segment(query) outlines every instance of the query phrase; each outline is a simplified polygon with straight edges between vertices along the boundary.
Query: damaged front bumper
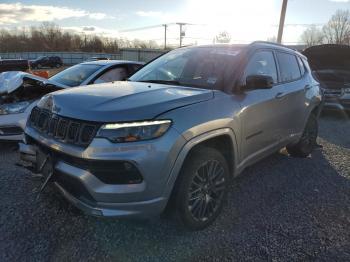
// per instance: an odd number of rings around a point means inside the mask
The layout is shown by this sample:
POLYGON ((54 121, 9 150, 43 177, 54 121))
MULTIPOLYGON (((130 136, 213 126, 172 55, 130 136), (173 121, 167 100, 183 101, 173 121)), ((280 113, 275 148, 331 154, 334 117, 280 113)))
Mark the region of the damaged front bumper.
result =
POLYGON ((142 143, 133 143, 129 145, 114 144, 105 139, 95 138, 87 148, 83 148, 67 144, 41 136, 31 128, 27 126, 26 131, 25 143, 20 143, 20 156, 23 161, 31 163, 31 170, 37 173, 40 168, 38 157, 39 153, 49 154, 52 160, 53 174, 49 182, 55 186, 68 201, 86 213, 95 216, 132 217, 148 217, 160 214, 165 207, 173 185, 167 183, 171 167, 174 163, 178 150, 183 147, 184 140, 176 130, 169 130, 164 136, 159 139, 142 143), (169 158, 168 155, 163 154, 164 150, 171 152, 175 150, 174 157, 169 158), (178 141, 174 149, 167 141, 178 141))
MULTIPOLYGON (((141 192, 145 186, 144 182, 138 184, 128 185, 117 185, 105 184, 98 180, 90 171, 82 169, 53 156, 53 175, 42 184, 41 191, 48 181, 52 183, 69 202, 87 214, 97 216, 130 217, 130 216, 147 217, 157 214, 164 208, 165 203, 165 199, 161 197, 143 201, 123 202, 119 203, 113 202, 104 202, 98 201, 94 198, 107 198, 116 194, 127 194, 141 192), (108 190, 103 190, 103 187, 108 187, 108 190)), ((20 159, 25 162, 28 169, 34 173, 42 172, 44 168, 38 161, 38 156, 41 152, 42 148, 31 144, 19 143, 20 159)), ((49 175, 41 173, 45 179, 49 175)))

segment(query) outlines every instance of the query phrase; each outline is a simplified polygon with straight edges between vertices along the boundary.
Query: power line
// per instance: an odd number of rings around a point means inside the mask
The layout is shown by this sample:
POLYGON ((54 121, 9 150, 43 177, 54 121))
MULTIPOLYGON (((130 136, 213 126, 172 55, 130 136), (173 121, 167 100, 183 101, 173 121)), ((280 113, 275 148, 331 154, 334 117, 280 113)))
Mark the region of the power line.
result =
POLYGON ((167 28, 172 25, 179 25, 179 44, 181 48, 183 40, 183 39, 185 36, 185 31, 183 30, 183 26, 188 25, 205 25, 203 24, 198 24, 188 23, 179 22, 175 23, 170 23, 154 25, 142 27, 127 29, 118 31, 121 32, 130 32, 139 31, 156 28, 163 27, 164 27, 164 49, 166 49, 167 43, 167 28))
POLYGON ((164 25, 162 24, 157 24, 159 25, 154 25, 142 27, 127 29, 123 30, 119 30, 119 32, 128 32, 139 31, 143 30, 156 28, 161 27, 164 25))
MULTIPOLYGON (((322 26, 326 24, 324 23, 291 23, 289 24, 284 24, 284 27, 293 26, 303 26, 305 27, 314 25, 315 26, 322 26)), ((280 26, 278 24, 273 24, 272 26, 276 27, 280 26)))

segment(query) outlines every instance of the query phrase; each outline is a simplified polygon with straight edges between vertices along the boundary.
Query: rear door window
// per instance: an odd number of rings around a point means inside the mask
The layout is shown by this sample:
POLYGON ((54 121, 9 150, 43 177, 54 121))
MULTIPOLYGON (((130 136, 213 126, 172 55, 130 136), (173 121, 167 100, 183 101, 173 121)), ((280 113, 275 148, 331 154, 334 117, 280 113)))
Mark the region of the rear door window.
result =
POLYGON ((287 82, 294 81, 301 78, 301 74, 297 60, 296 56, 292 54, 287 53, 277 52, 277 58, 280 70, 280 82, 287 82))
POLYGON ((124 66, 119 66, 115 68, 113 68, 111 69, 106 72, 105 72, 94 81, 94 84, 110 82, 117 81, 121 81, 126 79, 128 75, 127 68, 124 66))

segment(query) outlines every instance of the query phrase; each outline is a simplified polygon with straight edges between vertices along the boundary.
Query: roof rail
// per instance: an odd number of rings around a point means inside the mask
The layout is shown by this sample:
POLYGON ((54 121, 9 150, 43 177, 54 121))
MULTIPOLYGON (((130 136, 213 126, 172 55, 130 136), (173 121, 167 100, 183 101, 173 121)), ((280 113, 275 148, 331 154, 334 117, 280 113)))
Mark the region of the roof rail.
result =
POLYGON ((250 44, 268 44, 277 46, 282 47, 295 51, 297 51, 297 50, 282 44, 273 42, 266 41, 262 41, 258 40, 260 41, 254 41, 250 44))

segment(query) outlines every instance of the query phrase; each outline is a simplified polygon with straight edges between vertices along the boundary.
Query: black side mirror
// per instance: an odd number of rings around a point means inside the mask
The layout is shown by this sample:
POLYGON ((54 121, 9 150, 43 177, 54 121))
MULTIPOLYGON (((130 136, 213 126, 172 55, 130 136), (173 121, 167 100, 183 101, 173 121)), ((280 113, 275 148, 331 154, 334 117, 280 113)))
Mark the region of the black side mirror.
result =
POLYGON ((246 79, 246 88, 249 89, 267 89, 272 88, 272 87, 274 83, 273 79, 271 76, 263 75, 248 75, 246 79))

